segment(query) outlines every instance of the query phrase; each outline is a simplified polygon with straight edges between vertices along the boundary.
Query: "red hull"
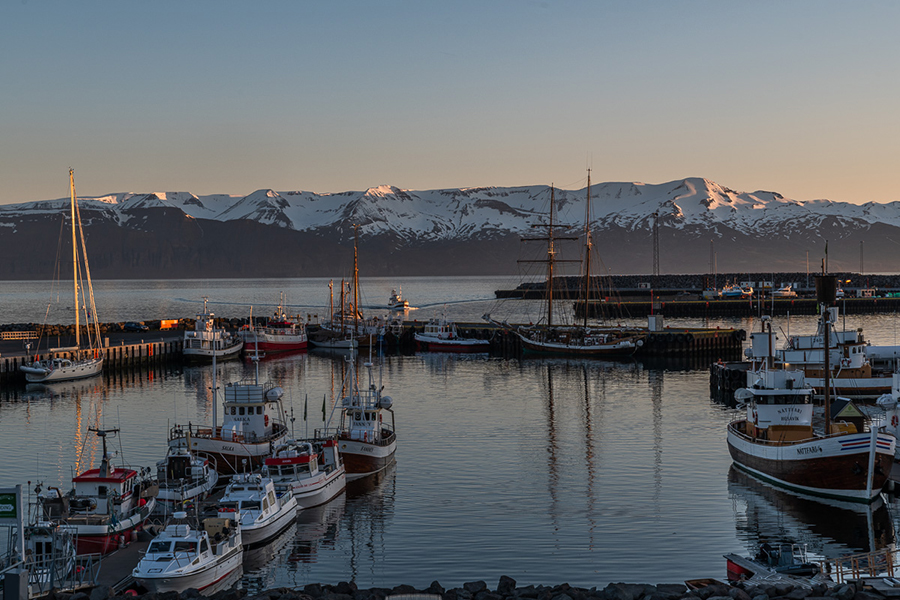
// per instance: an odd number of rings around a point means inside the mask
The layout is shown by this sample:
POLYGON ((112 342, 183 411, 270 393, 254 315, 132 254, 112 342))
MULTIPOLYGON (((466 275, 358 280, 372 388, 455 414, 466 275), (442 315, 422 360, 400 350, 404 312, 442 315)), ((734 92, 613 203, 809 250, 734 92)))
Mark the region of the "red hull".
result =
MULTIPOLYGON (((301 342, 295 342, 281 343, 261 341, 258 344, 260 352, 282 352, 304 350, 308 348, 308 342, 305 340, 301 342)), ((245 353, 251 352, 255 352, 257 344, 253 342, 245 342, 245 353)))
POLYGON ((77 539, 76 550, 78 555, 99 553, 100 554, 107 554, 119 549, 119 535, 123 536, 126 544, 137 540, 137 533, 141 528, 141 526, 131 528, 97 536, 79 534, 77 539))

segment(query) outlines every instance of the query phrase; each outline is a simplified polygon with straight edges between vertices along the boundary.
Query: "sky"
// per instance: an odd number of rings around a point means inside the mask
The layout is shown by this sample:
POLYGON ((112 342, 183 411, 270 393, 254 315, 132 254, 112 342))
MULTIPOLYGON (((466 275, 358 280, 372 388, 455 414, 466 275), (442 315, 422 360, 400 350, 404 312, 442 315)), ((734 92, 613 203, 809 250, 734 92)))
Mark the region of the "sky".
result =
POLYGON ((68 168, 74 168, 80 197, 120 192, 186 191, 196 194, 248 194, 256 190, 335 192, 363 190, 384 184, 412 190, 550 184, 569 189, 583 188, 586 168, 592 167, 592 181, 664 182, 700 176, 737 191, 773 190, 796 200, 826 199, 855 203, 900 201, 892 179, 900 140, 899 3, 894 1, 769 0, 739 1, 659 0, 632 1, 430 0, 105 1, 17 0, 0 3, 0 204, 68 197, 68 168))

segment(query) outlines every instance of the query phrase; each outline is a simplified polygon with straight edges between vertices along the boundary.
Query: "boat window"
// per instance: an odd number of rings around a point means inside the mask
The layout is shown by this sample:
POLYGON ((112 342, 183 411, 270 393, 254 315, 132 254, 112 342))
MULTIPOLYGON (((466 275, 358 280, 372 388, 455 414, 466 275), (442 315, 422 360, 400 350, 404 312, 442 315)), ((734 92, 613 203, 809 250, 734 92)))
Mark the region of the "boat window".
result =
POLYGON ((260 510, 260 501, 252 501, 248 500, 241 502, 241 510, 260 510))
POLYGON ((236 409, 236 407, 231 407, 230 415, 235 415, 237 414, 236 409))
POLYGON ((268 509, 269 505, 267 498, 263 498, 262 503, 262 510, 264 511, 268 509))
POLYGON ((106 497, 108 488, 106 487, 108 486, 98 486, 98 496, 101 497, 106 497))
POLYGON ((163 541, 152 541, 147 551, 149 553, 160 553, 169 552, 171 545, 171 540, 165 540, 163 541))
POLYGON ((271 490, 268 494, 269 502, 271 504, 275 504, 275 497, 273 492, 271 490))
POLYGON ((239 406, 239 415, 245 415, 245 407, 241 406, 240 408, 239 406))
POLYGON ((209 548, 208 543, 206 539, 202 539, 201 542, 200 549, 201 553, 205 553, 209 551, 209 548))
POLYGON ((259 415, 263 414, 263 407, 261 406, 257 406, 256 409, 256 414, 259 415))
POLYGON ((192 541, 176 541, 175 543, 174 552, 195 553, 197 546, 196 542, 192 541))

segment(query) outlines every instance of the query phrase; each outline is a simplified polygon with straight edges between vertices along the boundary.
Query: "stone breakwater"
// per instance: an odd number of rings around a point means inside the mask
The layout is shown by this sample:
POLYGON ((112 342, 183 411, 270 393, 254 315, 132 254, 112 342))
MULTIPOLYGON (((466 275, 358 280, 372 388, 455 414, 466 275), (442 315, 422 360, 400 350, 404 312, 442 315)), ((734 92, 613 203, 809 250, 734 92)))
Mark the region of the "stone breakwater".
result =
MULTIPOLYGON (((384 600, 392 596, 431 595, 437 600, 709 600, 878 600, 884 597, 853 582, 828 587, 823 584, 816 584, 809 589, 786 583, 761 583, 742 582, 732 585, 716 584, 690 591, 685 584, 638 584, 612 583, 601 589, 576 587, 564 584, 554 586, 534 585, 518 587, 514 579, 502 576, 495 591, 490 590, 484 581, 468 582, 457 588, 446 589, 435 581, 429 587, 420 590, 408 585, 402 585, 392 588, 376 588, 360 589, 354 583, 342 582, 335 585, 309 584, 301 588, 273 588, 251 596, 242 588, 219 591, 209 597, 213 600, 384 600)), ((51 594, 50 600, 107 600, 111 598, 154 600, 194 600, 205 596, 196 590, 187 590, 181 593, 172 592, 137 594, 131 590, 115 597, 109 587, 101 586, 90 591, 71 594, 59 593, 51 594)))

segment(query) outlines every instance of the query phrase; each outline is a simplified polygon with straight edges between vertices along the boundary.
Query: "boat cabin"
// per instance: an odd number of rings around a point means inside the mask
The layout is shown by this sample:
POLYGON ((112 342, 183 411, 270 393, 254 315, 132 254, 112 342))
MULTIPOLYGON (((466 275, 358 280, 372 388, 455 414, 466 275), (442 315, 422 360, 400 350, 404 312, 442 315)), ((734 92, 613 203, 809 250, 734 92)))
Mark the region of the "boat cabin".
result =
POLYGON ((241 381, 236 383, 230 383, 225 386, 224 414, 221 437, 226 440, 243 441, 255 441, 272 435, 276 431, 275 423, 279 416, 278 412, 279 400, 284 393, 281 387, 241 381))
POLYGON ((272 457, 266 459, 263 473, 265 477, 278 478, 306 478, 318 472, 318 455, 309 442, 296 442, 290 441, 276 449, 272 457))

